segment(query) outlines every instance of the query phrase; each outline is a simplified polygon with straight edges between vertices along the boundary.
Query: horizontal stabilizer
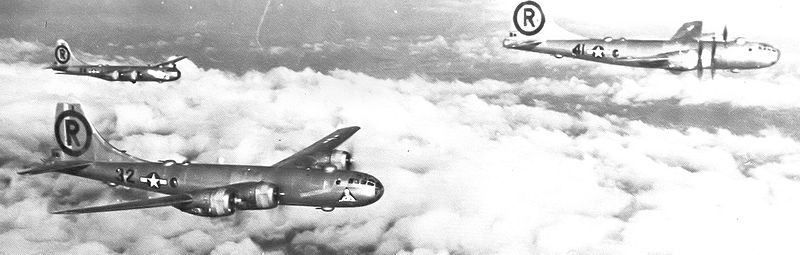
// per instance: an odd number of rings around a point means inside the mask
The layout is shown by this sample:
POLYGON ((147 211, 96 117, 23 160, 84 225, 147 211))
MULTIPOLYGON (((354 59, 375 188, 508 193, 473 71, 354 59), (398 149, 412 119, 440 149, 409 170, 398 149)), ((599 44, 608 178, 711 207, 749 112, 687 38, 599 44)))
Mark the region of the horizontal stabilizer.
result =
POLYGON ((508 38, 503 41, 503 47, 508 48, 522 50, 531 50, 545 41, 542 40, 538 40, 532 39, 524 40, 508 38))
POLYGON ((79 170, 88 167, 92 163, 88 161, 76 160, 74 161, 57 161, 47 164, 35 167, 31 169, 19 172, 17 174, 24 175, 32 175, 53 172, 63 172, 79 170))
POLYGON ((178 195, 174 195, 163 197, 150 199, 146 199, 116 204, 107 205, 65 210, 50 212, 53 214, 74 214, 89 213, 102 212, 149 208, 167 206, 171 206, 189 203, 193 200, 188 194, 180 194, 178 195))

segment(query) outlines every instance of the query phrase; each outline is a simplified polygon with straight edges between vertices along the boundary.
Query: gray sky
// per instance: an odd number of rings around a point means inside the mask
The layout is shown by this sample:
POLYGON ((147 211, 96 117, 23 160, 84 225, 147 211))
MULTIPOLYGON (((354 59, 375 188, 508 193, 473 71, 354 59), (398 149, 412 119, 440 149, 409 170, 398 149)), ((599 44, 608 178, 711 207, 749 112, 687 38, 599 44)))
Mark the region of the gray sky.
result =
MULTIPOLYGON (((413 73, 437 79, 471 81, 485 78, 518 81, 537 74, 530 71, 536 67, 522 63, 510 63, 499 43, 512 27, 510 21, 515 1, 355 1, 347 0, 325 1, 276 1, 271 2, 258 38, 263 46, 263 52, 256 42, 256 33, 266 1, 11 1, 0 4, 0 33, 8 37, 51 45, 59 38, 67 39, 74 48, 96 55, 133 57, 148 62, 158 62, 171 55, 187 55, 200 67, 213 68, 241 73, 250 70, 266 71, 279 65, 298 70, 308 67, 324 72, 336 69, 352 70, 388 78, 404 78, 413 73)), ((593 37, 615 36, 655 38, 668 38, 684 21, 705 20, 707 32, 721 32, 723 24, 729 26, 732 37, 745 36, 770 42, 783 50, 784 59, 796 59, 794 47, 781 47, 797 40, 797 35, 781 32, 791 28, 783 24, 794 15, 786 10, 786 3, 766 1, 757 5, 735 5, 726 7, 726 12, 715 8, 720 2, 698 4, 691 1, 646 4, 635 1, 616 0, 609 2, 590 2, 577 5, 542 0, 548 18, 574 32, 593 37), (608 15, 623 10, 625 15, 608 15)), ((42 56, 39 62, 50 62, 49 56, 42 56)), ((558 71, 568 77, 575 74, 558 71)))

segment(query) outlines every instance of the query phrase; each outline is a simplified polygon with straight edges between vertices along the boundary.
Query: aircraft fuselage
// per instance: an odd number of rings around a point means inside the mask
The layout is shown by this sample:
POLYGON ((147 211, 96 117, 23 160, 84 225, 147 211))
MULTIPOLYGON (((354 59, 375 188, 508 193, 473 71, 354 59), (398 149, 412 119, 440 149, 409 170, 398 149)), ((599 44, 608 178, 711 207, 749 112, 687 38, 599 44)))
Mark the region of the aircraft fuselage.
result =
POLYGON ((62 66, 56 65, 51 67, 51 69, 62 72, 59 74, 78 75, 89 76, 111 81, 128 81, 132 82, 143 81, 149 81, 164 82, 178 80, 181 76, 181 72, 174 66, 167 67, 149 66, 118 66, 96 65, 66 65, 62 66))
POLYGON ((714 69, 753 69, 771 66, 778 61, 780 54, 777 49, 765 43, 733 41, 726 42, 718 41, 685 42, 677 41, 609 39, 559 40, 541 40, 534 42, 528 42, 518 43, 513 40, 507 39, 503 45, 507 48, 529 51, 553 55, 557 57, 567 57, 602 63, 635 67, 658 68, 674 71, 683 71, 694 70, 698 68, 698 52, 702 62, 702 68, 711 68, 712 63, 712 48, 714 48, 714 69), (652 61, 655 59, 662 59, 662 61, 652 61))
POLYGON ((166 162, 94 162, 89 166, 80 170, 66 171, 67 174, 98 180, 102 182, 166 194, 182 194, 205 189, 246 182, 263 182, 275 185, 278 189, 280 204, 322 207, 354 207, 367 205, 375 202, 382 196, 383 186, 376 178, 368 174, 354 171, 332 171, 328 172, 317 169, 304 170, 293 168, 279 168, 262 166, 179 163, 168 161, 166 162), (348 193, 352 199, 342 197, 348 193))

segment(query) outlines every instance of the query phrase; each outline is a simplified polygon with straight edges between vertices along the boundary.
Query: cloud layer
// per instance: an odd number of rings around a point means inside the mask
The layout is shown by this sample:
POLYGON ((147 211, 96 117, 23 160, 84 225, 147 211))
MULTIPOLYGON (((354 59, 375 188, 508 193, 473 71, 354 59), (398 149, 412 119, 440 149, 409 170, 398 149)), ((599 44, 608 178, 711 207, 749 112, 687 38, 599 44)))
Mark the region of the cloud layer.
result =
MULTIPOLYGON (((736 108, 757 108, 759 113, 796 108, 798 102, 790 97, 797 74, 790 69, 771 82, 758 82, 764 77, 727 78, 701 83, 680 77, 647 73, 622 77, 619 83, 598 83, 572 78, 532 78, 518 84, 486 79, 474 82, 442 81, 415 76, 402 79, 386 79, 344 70, 322 73, 309 69, 298 71, 282 68, 239 75, 220 70, 199 68, 190 61, 178 62, 184 77, 173 83, 113 83, 85 77, 58 76, 25 58, 42 46, 10 39, 2 41, 11 53, 0 66, 0 164, 0 239, 5 240, 0 253, 133 254, 165 253, 170 254, 326 254, 333 253, 426 254, 646 254, 751 253, 796 254, 792 231, 800 228, 799 212, 800 144, 781 127, 761 127, 738 133, 714 126, 654 124, 596 108, 605 105, 638 111, 673 99, 677 108, 693 106, 705 109, 721 103, 736 108), (89 118, 114 145, 149 160, 169 159, 270 165, 339 127, 358 124, 363 129, 342 147, 356 152, 359 169, 380 178, 388 190, 382 199, 373 205, 324 213, 312 208, 286 207, 265 211, 245 211, 220 219, 201 218, 167 208, 69 216, 47 214, 48 210, 128 200, 147 196, 146 192, 111 188, 98 182, 65 175, 16 176, 15 172, 45 156, 52 143, 53 106, 59 101, 81 102, 89 118)), ((461 43, 433 37, 419 49, 468 47, 461 43)))

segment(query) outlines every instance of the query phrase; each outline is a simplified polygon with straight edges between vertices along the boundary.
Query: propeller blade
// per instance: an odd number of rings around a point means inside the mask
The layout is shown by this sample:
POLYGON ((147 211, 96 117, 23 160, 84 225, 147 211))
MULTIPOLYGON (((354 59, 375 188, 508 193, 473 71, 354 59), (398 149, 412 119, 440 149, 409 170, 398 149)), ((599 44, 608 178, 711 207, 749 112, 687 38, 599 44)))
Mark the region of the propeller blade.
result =
POLYGON ((345 164, 347 165, 344 167, 348 170, 354 170, 354 163, 353 158, 351 152, 346 155, 346 160, 345 164))
POLYGON ((348 163, 347 169, 350 170, 356 170, 357 168, 357 161, 355 157, 352 155, 356 155, 356 151, 354 147, 351 144, 348 149, 347 151, 349 152, 347 159, 347 165, 348 163))
POLYGON ((698 39, 698 51, 697 56, 698 54, 697 67, 697 74, 698 78, 702 78, 703 74, 702 54, 703 50, 703 46, 702 41, 699 41, 698 39))
POLYGON ((715 68, 716 70, 715 63, 715 56, 717 43, 715 37, 712 37, 711 59, 710 63, 711 75, 712 80, 714 79, 715 73, 715 68))
POLYGON ((728 32, 727 25, 725 25, 723 31, 723 41, 727 42, 728 32))

